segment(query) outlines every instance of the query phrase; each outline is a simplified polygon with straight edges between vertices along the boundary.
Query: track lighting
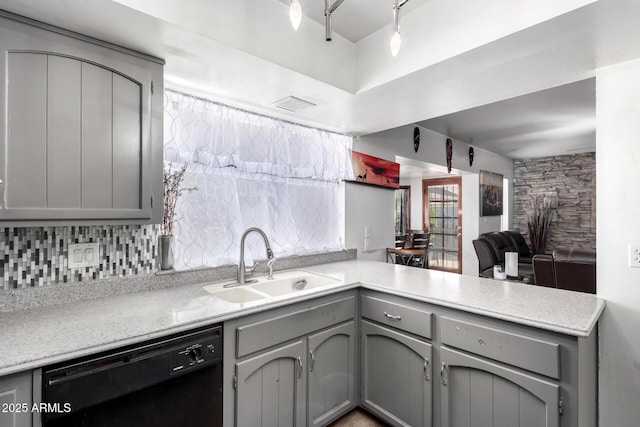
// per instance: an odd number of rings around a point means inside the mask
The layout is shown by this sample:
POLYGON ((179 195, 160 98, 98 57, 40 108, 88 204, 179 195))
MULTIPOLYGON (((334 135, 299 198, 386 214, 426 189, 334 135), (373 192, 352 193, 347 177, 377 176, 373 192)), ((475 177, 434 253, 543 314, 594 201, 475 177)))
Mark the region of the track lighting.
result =
POLYGON ((294 30, 297 31, 300 25, 302 17, 302 9, 299 0, 291 0, 291 2, 289 14, 291 23, 294 30))
POLYGON ((335 0, 332 5, 330 0, 325 0, 325 9, 324 13, 325 17, 325 37, 326 41, 332 41, 331 17, 332 13, 341 5, 344 0, 335 0))
POLYGON ((402 40, 401 36, 399 32, 395 31, 392 36, 390 40, 390 48, 392 56, 395 57, 398 55, 401 45, 402 40))
POLYGON ((399 13, 402 6, 408 2, 408 0, 393 0, 393 34, 390 40, 390 48, 392 56, 395 57, 398 55, 401 45, 402 39, 400 34, 399 25, 399 13))
MULTIPOLYGON (((399 27, 399 14, 401 7, 405 5, 409 0, 393 0, 392 9, 393 7, 393 34, 390 40, 390 47, 392 56, 395 57, 398 55, 402 42, 399 27)), ((333 12, 342 4, 344 0, 325 0, 325 8, 324 12, 325 20, 325 37, 326 41, 332 41, 332 27, 331 20, 333 12)), ((289 12, 290 20, 294 30, 298 29, 300 25, 302 17, 302 8, 299 0, 291 0, 290 10, 289 12)))

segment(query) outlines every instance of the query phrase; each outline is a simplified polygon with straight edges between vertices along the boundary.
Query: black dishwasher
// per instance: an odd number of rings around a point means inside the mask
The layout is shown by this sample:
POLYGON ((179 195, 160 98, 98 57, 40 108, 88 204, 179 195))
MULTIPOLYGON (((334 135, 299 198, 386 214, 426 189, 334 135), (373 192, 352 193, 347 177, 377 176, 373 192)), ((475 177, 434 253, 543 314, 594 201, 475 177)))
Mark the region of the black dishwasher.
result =
POLYGON ((43 402, 46 409, 42 414, 43 426, 70 426, 154 426, 206 427, 222 425, 222 327, 217 325, 189 332, 139 344, 104 353, 51 366, 43 370, 43 402))

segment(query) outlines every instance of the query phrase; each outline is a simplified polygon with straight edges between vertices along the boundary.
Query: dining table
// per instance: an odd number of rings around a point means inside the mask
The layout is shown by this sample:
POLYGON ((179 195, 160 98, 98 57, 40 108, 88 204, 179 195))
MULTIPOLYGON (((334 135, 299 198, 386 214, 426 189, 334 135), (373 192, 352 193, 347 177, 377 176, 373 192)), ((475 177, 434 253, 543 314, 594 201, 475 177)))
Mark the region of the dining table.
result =
POLYGON ((386 248, 387 258, 387 262, 396 263, 396 257, 399 257, 404 265, 412 265, 413 259, 417 256, 425 256, 425 248, 393 248, 386 248))

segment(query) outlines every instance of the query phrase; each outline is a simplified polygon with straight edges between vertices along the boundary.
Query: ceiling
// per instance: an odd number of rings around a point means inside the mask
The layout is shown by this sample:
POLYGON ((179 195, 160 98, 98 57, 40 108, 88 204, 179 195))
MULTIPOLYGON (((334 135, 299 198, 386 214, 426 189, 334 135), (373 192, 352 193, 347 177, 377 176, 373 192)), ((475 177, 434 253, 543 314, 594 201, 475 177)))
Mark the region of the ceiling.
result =
POLYGON ((165 59, 165 85, 174 89, 205 96, 221 102, 303 124, 357 136, 417 124, 480 147, 515 158, 533 157, 578 152, 594 145, 594 77, 597 68, 640 57, 640 28, 635 17, 640 16, 640 2, 629 0, 575 0, 530 2, 459 0, 411 0, 402 8, 400 22, 403 39, 401 52, 395 59, 389 53, 389 41, 392 31, 391 0, 347 0, 333 13, 333 42, 324 42, 323 0, 301 0, 304 16, 298 32, 292 29, 288 19, 288 0, 236 0, 229 2, 202 0, 51 0, 0 0, 0 8, 165 59), (270 104, 291 95, 318 105, 294 114, 274 107, 270 104))
POLYGON ((595 77, 585 80, 454 113, 423 121, 419 125, 464 142, 516 159, 521 159, 573 154, 595 151, 596 124, 595 103, 595 77))

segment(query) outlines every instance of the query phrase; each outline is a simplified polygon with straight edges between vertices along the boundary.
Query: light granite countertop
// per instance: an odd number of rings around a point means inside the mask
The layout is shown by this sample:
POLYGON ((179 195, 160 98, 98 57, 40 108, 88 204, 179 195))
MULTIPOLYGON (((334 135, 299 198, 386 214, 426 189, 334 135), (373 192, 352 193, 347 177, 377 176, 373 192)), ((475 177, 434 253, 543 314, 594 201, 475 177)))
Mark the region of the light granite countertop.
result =
MULTIPOLYGON (((0 339, 3 349, 0 355, 0 375, 22 371, 210 324, 224 321, 236 317, 348 289, 362 287, 408 297, 435 304, 578 337, 589 336, 605 305, 605 301, 592 295, 529 285, 361 260, 353 260, 306 267, 302 270, 337 278, 339 283, 286 295, 238 304, 227 302, 202 289, 203 283, 176 286, 19 311, 0 313, 0 339)), ((172 280, 180 281, 181 274, 174 274, 172 280)))

